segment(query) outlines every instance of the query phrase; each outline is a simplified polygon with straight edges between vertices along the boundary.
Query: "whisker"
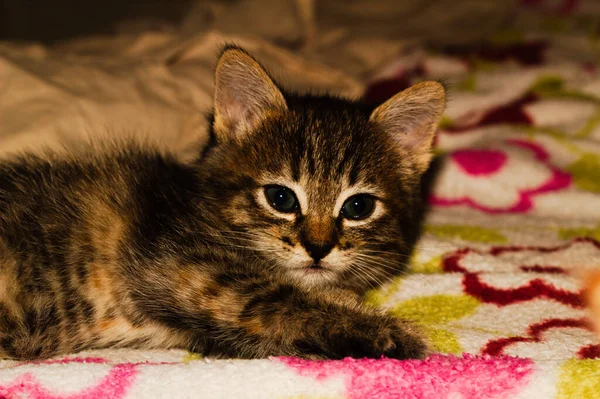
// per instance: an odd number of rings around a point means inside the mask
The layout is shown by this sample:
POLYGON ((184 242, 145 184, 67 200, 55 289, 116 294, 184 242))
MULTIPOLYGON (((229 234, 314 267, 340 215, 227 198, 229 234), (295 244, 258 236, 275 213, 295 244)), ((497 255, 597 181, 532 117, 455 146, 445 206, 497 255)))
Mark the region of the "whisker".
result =
MULTIPOLYGON (((367 272, 365 267, 358 263, 355 264, 357 270, 356 271, 354 267, 350 269, 351 274, 355 276, 367 285, 368 287, 372 288, 376 288, 378 283, 378 279, 374 282, 370 281, 369 280, 366 276, 370 275, 367 272)), ((372 276, 370 280, 373 280, 372 276)))
MULTIPOLYGON (((408 271, 395 269, 388 264, 381 263, 379 258, 371 257, 366 258, 363 256, 359 261, 376 270, 384 270, 388 273, 392 275, 391 281, 395 277, 402 275, 407 276, 418 276, 428 283, 426 284, 432 285, 431 281, 425 277, 425 275, 421 273, 412 273, 408 271), (395 273, 389 273, 388 270, 391 270, 395 273)), ((409 266, 407 265, 397 264, 400 266, 409 266)), ((361 256, 363 254, 357 254, 357 257, 361 256)))

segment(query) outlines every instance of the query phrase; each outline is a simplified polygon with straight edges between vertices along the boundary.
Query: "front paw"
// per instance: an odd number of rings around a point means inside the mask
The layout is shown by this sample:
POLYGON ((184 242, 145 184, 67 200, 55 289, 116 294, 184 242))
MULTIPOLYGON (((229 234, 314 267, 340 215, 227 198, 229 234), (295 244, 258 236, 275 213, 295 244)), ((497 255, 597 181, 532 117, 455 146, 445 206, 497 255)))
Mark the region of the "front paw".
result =
POLYGON ((308 355, 321 355, 327 358, 341 359, 345 357, 362 358, 379 358, 383 356, 398 359, 422 359, 427 356, 428 352, 427 346, 419 334, 415 325, 407 321, 387 315, 358 315, 344 323, 333 323, 321 336, 321 341, 319 347, 305 348, 304 353, 308 355), (314 353, 319 351, 323 353, 314 353))
POLYGON ((399 359, 424 359, 428 354, 428 348, 422 336, 420 335, 416 326, 410 322, 392 317, 387 317, 391 320, 380 330, 374 348, 376 355, 380 353, 385 357, 399 359))

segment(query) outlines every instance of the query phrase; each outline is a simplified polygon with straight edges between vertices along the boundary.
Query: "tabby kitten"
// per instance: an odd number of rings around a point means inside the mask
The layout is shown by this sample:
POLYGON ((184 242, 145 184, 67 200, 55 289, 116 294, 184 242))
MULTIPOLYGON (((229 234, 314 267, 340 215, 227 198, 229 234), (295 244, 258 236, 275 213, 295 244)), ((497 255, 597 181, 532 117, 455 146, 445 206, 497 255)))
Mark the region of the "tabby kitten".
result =
POLYGON ((207 356, 245 358, 285 355, 320 358, 365 357, 421 358, 427 346, 410 323, 363 304, 358 297, 371 287, 401 272, 416 238, 419 179, 429 163, 433 133, 444 108, 445 92, 439 83, 427 82, 414 85, 373 110, 357 103, 328 96, 301 96, 284 94, 256 61, 241 49, 232 46, 224 49, 217 66, 211 143, 194 163, 184 163, 153 148, 131 144, 63 156, 23 156, 0 163, 0 358, 43 358, 87 349, 114 347, 155 348, 185 348, 207 356))

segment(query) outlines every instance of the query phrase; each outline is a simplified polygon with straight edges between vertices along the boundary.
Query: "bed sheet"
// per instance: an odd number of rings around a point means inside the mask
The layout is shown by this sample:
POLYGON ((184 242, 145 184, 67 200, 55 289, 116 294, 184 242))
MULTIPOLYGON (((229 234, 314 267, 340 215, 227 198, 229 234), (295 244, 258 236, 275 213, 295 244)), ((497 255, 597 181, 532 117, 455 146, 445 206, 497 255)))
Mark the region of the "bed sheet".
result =
POLYGON ((203 359, 184 351, 107 350, 86 352, 41 362, 0 361, 0 398, 26 397, 31 398, 306 398, 593 398, 600 390, 600 344, 582 300, 579 270, 600 267, 600 83, 598 41, 594 35, 565 34, 564 24, 582 23, 583 12, 569 2, 553 2, 552 15, 537 19, 539 28, 534 33, 513 27, 490 38, 483 47, 455 47, 443 52, 398 42, 391 57, 368 66, 377 74, 343 70, 317 56, 287 50, 256 38, 223 35, 215 31, 184 36, 158 32, 86 41, 51 49, 38 46, 0 45, 0 153, 5 156, 15 152, 48 147, 61 151, 88 141, 130 137, 153 142, 185 158, 193 155, 206 137, 206 114, 211 104, 212 70, 219 43, 234 41, 250 49, 292 89, 314 87, 351 96, 364 95, 366 101, 381 101, 420 79, 444 79, 451 88, 449 104, 437 136, 436 167, 423 234, 412 259, 410 273, 369 293, 368 300, 421 325, 436 354, 425 360, 355 359, 323 361, 277 358, 247 361, 203 359))

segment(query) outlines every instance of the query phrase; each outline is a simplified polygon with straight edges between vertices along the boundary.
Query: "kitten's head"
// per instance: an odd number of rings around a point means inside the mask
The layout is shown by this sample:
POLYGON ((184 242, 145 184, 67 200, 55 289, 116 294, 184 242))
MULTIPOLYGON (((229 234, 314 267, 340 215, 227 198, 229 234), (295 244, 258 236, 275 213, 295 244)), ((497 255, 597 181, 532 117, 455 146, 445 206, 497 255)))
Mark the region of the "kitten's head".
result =
POLYGON ((418 229, 416 218, 420 177, 429 165, 434 132, 444 109, 445 93, 443 86, 435 82, 420 83, 398 94, 374 110, 354 102, 326 96, 297 96, 284 94, 259 64, 245 52, 230 46, 221 55, 216 70, 214 117, 212 129, 215 144, 206 154, 204 163, 212 197, 220 200, 223 218, 228 224, 225 234, 235 238, 235 243, 268 260, 267 265, 296 284, 311 288, 331 284, 363 290, 403 271, 418 229))

